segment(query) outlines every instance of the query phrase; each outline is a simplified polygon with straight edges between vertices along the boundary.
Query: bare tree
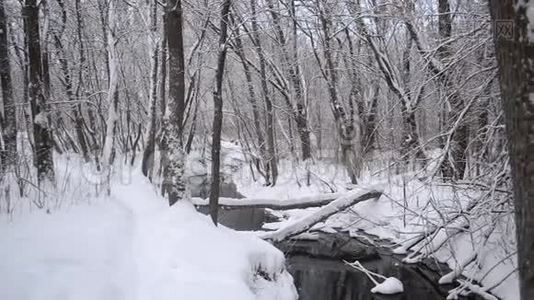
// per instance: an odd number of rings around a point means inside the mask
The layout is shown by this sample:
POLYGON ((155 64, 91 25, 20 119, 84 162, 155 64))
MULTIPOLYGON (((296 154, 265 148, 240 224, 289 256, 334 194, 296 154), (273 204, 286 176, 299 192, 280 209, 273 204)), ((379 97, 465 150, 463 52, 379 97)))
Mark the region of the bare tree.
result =
POLYGON ((262 91, 265 104, 266 116, 266 122, 267 140, 269 157, 268 162, 270 168, 265 172, 271 174, 270 180, 267 180, 266 185, 275 185, 278 175, 278 170, 275 143, 275 137, 274 133, 275 129, 274 122, 274 114, 273 101, 268 88, 268 83, 266 67, 266 59, 260 36, 260 29, 257 18, 256 4, 257 0, 250 0, 251 9, 252 37, 259 60, 260 70, 260 75, 262 91))
POLYGON ((169 100, 167 113, 164 117, 164 135, 161 148, 163 158, 164 176, 164 191, 168 196, 170 206, 185 197, 185 181, 184 177, 185 165, 185 155, 183 147, 183 128, 185 105, 185 71, 184 58, 183 35, 183 27, 182 4, 181 0, 171 0, 167 2, 166 12, 165 33, 167 38, 169 61, 169 100))
POLYGON ((52 137, 49 124, 47 102, 43 84, 44 80, 42 66, 40 40, 39 9, 35 0, 25 0, 23 15, 25 24, 25 33, 28 45, 29 73, 29 84, 30 82, 29 95, 32 115, 33 127, 34 149, 34 161, 37 168, 38 179, 39 183, 43 183, 47 181, 54 183, 55 179, 54 169, 52 137))
MULTIPOLYGON (((330 97, 330 105, 334 118, 336 124, 343 162, 347 169, 351 183, 356 184, 360 171, 360 161, 356 155, 354 147, 355 138, 358 134, 357 132, 358 128, 354 126, 355 110, 353 102, 349 102, 349 112, 347 113, 346 109, 340 99, 338 89, 338 70, 333 56, 332 25, 331 8, 326 1, 316 0, 316 8, 322 33, 323 53, 324 64, 321 60, 316 50, 314 52, 323 77, 327 83, 328 93, 330 97)), ((312 33, 308 33, 312 43, 314 42, 312 33)))
POLYGON ((297 31, 295 4, 293 0, 289 3, 289 7, 288 11, 293 19, 292 26, 292 31, 293 39, 291 48, 283 31, 281 22, 278 11, 272 0, 268 0, 267 5, 269 9, 275 31, 277 42, 280 48, 282 55, 282 67, 285 72, 291 84, 293 91, 294 105, 290 100, 286 103, 295 121, 301 144, 301 157, 303 161, 311 158, 310 134, 308 126, 307 106, 304 100, 304 96, 301 78, 301 74, 298 57, 297 38, 297 31), (293 52, 293 56, 290 55, 290 48, 293 52))
MULTIPOLYGON (((76 100, 70 65, 68 58, 67 53, 63 44, 62 37, 66 29, 67 19, 67 11, 63 2, 63 0, 56 0, 61 9, 61 27, 53 33, 53 38, 55 46, 57 50, 57 57, 59 61, 60 67, 63 77, 62 81, 69 101, 73 103, 72 109, 72 113, 74 117, 75 129, 80 149, 79 150, 83 156, 85 161, 89 161, 89 153, 83 125, 83 118, 80 104, 74 104, 76 100)), ((80 46, 80 50, 84 48, 80 46)))
POLYGON ((215 77, 215 90, 213 94, 214 109, 211 157, 212 158, 211 169, 211 178, 210 195, 209 199, 210 207, 209 211, 212 219, 215 224, 217 224, 218 212, 218 203, 220 183, 220 159, 221 137, 223 114, 222 110, 223 106, 222 91, 224 70, 227 50, 227 39, 228 37, 227 30, 229 19, 229 13, 231 2, 230 0, 224 0, 221 10, 220 30, 219 41, 219 47, 216 72, 215 77))
MULTIPOLYGON (((452 18, 449 0, 438 0, 438 32, 440 39, 435 58, 431 57, 425 49, 423 49, 421 41, 413 25, 408 21, 406 25, 411 37, 415 42, 418 50, 427 62, 430 70, 433 74, 442 88, 447 98, 447 103, 450 103, 451 111, 449 114, 444 113, 446 121, 446 126, 450 133, 449 136, 442 139, 443 157, 439 166, 442 172, 442 176, 447 179, 459 180, 463 179, 467 163, 466 153, 468 145, 469 133, 467 122, 454 122, 461 116, 465 106, 464 100, 461 96, 459 90, 456 86, 450 68, 440 67, 447 66, 451 63, 453 53, 450 45, 452 34, 452 18)), ((413 11, 413 5, 409 8, 413 11)))
POLYGON ((149 41, 152 46, 151 53, 151 73, 149 97, 150 107, 150 116, 149 114, 150 122, 146 137, 147 135, 147 143, 143 152, 142 171, 145 176, 152 178, 153 167, 154 163, 154 156, 156 149, 157 114, 157 98, 159 55, 159 44, 157 38, 157 2, 153 1, 149 7, 151 21, 150 26, 150 30, 151 34, 149 38, 149 41))
MULTIPOLYGON (((400 100, 403 130, 403 135, 401 144, 401 151, 404 160, 409 155, 419 159, 426 158, 421 146, 421 139, 419 133, 417 124, 416 111, 421 100, 422 93, 417 93, 414 98, 407 87, 407 80, 406 76, 409 75, 410 69, 409 59, 403 59, 404 74, 402 76, 391 60, 383 45, 383 40, 375 37, 369 32, 368 27, 359 16, 355 16, 358 20, 359 28, 362 32, 365 39, 369 45, 375 58, 377 64, 391 92, 400 100)), ((358 13, 361 8, 358 0, 356 5, 350 5, 349 8, 353 14, 358 13)), ((409 42, 406 48, 407 56, 411 47, 409 42)), ((374 27, 380 28, 379 25, 374 27)))
POLYGON ((109 72, 109 76, 107 96, 108 112, 106 120, 106 131, 102 154, 102 160, 105 166, 111 166, 113 161, 117 136, 117 129, 119 117, 119 111, 118 107, 119 103, 118 89, 119 77, 118 55, 116 47, 117 39, 116 8, 114 2, 112 1, 108 3, 107 10, 107 25, 102 25, 107 28, 104 31, 106 35, 107 55, 107 67, 109 72))
POLYGON ((3 113, 0 113, 0 145, 4 145, 4 148, 0 147, 0 158, 1 170, 7 166, 14 164, 17 153, 17 131, 15 102, 13 95, 13 88, 11 74, 11 67, 10 63, 7 38, 8 36, 7 18, 5 12, 5 7, 4 0, 0 0, 0 82, 2 91, 3 109, 3 113))
MULTIPOLYGON (((256 160, 256 167, 259 172, 264 175, 265 180, 269 182, 270 174, 267 173, 269 169, 268 162, 268 152, 262 128, 263 128, 260 113, 260 107, 256 98, 256 93, 255 91, 251 68, 245 52, 242 39, 240 35, 239 26, 235 30, 235 45, 233 49, 238 56, 242 64, 245 75, 245 79, 247 83, 248 99, 251 105, 254 128, 254 134, 256 135, 257 143, 257 147, 259 150, 259 156, 256 160)), ((231 20, 233 23, 233 19, 231 15, 231 20)))

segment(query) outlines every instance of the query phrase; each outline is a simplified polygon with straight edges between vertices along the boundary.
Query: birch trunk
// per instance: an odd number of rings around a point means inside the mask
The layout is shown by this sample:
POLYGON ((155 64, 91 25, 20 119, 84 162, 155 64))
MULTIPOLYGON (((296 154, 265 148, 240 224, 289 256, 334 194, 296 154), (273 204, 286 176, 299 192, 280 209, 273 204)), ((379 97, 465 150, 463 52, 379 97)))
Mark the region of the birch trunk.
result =
POLYGON ((114 151, 117 127, 117 123, 119 118, 118 105, 118 61, 116 47, 116 31, 115 8, 114 1, 110 1, 107 9, 108 17, 107 21, 110 28, 106 32, 106 41, 107 45, 109 78, 107 96, 108 111, 106 121, 106 133, 102 153, 102 161, 105 167, 110 168, 113 162, 113 157, 112 152, 114 151))

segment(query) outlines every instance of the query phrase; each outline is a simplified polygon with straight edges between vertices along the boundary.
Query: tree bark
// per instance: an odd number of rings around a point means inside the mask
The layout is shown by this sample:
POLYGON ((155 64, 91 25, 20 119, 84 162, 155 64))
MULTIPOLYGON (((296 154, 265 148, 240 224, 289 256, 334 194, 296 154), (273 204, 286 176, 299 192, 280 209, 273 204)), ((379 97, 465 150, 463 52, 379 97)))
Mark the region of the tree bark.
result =
POLYGON ((9 56, 7 35, 8 36, 7 20, 5 12, 5 7, 4 0, 0 0, 0 82, 2 91, 3 107, 3 114, 0 114, 0 127, 2 131, 2 135, 0 138, 3 138, 5 148, 0 150, 0 169, 4 169, 8 166, 15 164, 17 153, 17 140, 16 109, 13 94, 13 88, 11 74, 11 68, 9 56))
POLYGON ((220 159, 221 137, 223 114, 222 108, 223 108, 222 90, 224 70, 227 50, 227 30, 229 18, 229 13, 231 2, 230 0, 224 0, 221 11, 220 29, 219 44, 219 48, 215 78, 216 87, 213 95, 214 107, 211 158, 211 181, 209 201, 210 205, 209 209, 210 215, 215 225, 217 225, 218 211, 218 203, 220 183, 220 159))
POLYGON ((53 145, 52 138, 47 118, 47 100, 44 93, 40 42, 39 9, 35 0, 25 0, 23 15, 25 24, 25 34, 28 45, 29 75, 29 95, 31 110, 34 141, 34 158, 37 169, 38 181, 41 184, 47 181, 53 184, 55 180, 53 156, 53 145))
MULTIPOLYGON (((468 139, 469 135, 467 122, 460 122, 459 125, 452 134, 451 141, 451 149, 443 154, 446 156, 441 165, 442 176, 449 179, 458 180, 463 179, 466 167, 466 153, 468 145, 468 139)), ((444 61, 450 59, 451 53, 450 47, 446 42, 451 38, 452 32, 452 20, 449 0, 439 0, 438 4, 439 22, 438 28, 440 37, 440 46, 437 51, 438 56, 444 61)), ((445 71, 438 76, 447 96, 452 109, 447 123, 454 124, 464 107, 463 99, 459 94, 452 81, 452 77, 445 71)))
POLYGON ((158 76, 159 56, 159 46, 156 39, 157 25, 157 4, 154 0, 150 8, 151 22, 151 35, 150 37, 152 45, 151 54, 151 68, 150 91, 149 97, 150 107, 150 124, 147 133, 147 143, 143 152, 142 167, 142 173, 148 178, 152 179, 152 175, 154 163, 154 156, 156 148, 157 114, 157 88, 158 84, 157 80, 158 76))
POLYGON ((508 141, 512 178, 514 185, 516 228, 521 299, 525 300, 534 299, 534 40, 532 36, 532 26, 534 21, 527 16, 527 10, 532 10, 532 3, 509 0, 490 0, 490 6, 497 57, 500 69, 500 81, 508 141))
POLYGON ((113 162, 115 148, 117 131, 117 126, 119 118, 118 101, 118 71, 118 54, 116 48, 116 33, 115 6, 113 1, 110 1, 106 9, 108 14, 107 25, 102 25, 105 27, 110 26, 106 31, 107 57, 109 76, 107 96, 108 112, 106 122, 106 131, 102 154, 102 161, 106 167, 110 167, 113 162))
POLYGON ((184 177, 185 165, 185 155, 183 147, 183 126, 185 106, 185 72, 183 38, 183 21, 181 0, 171 0, 167 2, 165 22, 165 34, 167 37, 167 41, 169 60, 169 94, 168 112, 164 117, 164 135, 161 149, 163 158, 164 178, 164 192, 168 194, 169 204, 171 206, 185 197, 185 191, 186 189, 184 177))

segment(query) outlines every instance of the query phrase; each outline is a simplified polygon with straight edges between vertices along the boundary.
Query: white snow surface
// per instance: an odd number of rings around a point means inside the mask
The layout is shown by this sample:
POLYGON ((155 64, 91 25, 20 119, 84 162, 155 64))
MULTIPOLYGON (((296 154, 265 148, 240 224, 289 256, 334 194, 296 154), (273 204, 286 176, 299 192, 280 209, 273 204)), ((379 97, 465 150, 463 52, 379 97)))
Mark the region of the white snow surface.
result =
POLYGON ((111 196, 94 199, 90 202, 67 207, 49 214, 39 211, 17 216, 13 221, 1 220, 0 228, 0 299, 19 300, 78 300, 209 299, 296 299, 297 295, 291 275, 285 270, 285 260, 283 254, 271 245, 248 233, 240 233, 224 227, 215 227, 207 216, 199 214, 189 202, 183 201, 169 208, 165 200, 157 196, 152 186, 142 176, 134 176, 130 185, 114 185, 111 196))

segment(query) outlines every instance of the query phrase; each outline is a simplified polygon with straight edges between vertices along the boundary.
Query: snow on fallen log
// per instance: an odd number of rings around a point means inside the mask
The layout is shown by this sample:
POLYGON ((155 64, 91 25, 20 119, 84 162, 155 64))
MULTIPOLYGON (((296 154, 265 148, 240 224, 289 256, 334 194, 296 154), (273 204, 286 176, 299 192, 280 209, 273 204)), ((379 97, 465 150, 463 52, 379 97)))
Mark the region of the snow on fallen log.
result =
POLYGON ((336 213, 344 210, 359 202, 371 199, 377 199, 382 195, 383 189, 375 187, 357 190, 349 192, 316 211, 305 217, 275 231, 266 233, 260 236, 261 238, 274 241, 280 241, 307 231, 314 225, 326 219, 336 213))
MULTIPOLYGON (((277 199, 245 198, 240 199, 220 197, 219 200, 219 205, 228 209, 253 208, 266 208, 278 210, 299 209, 313 207, 318 207, 326 205, 346 194, 347 193, 332 193, 330 194, 323 194, 284 200, 277 199)), ((191 202, 197 206, 209 206, 209 200, 196 197, 192 197, 191 202)))

